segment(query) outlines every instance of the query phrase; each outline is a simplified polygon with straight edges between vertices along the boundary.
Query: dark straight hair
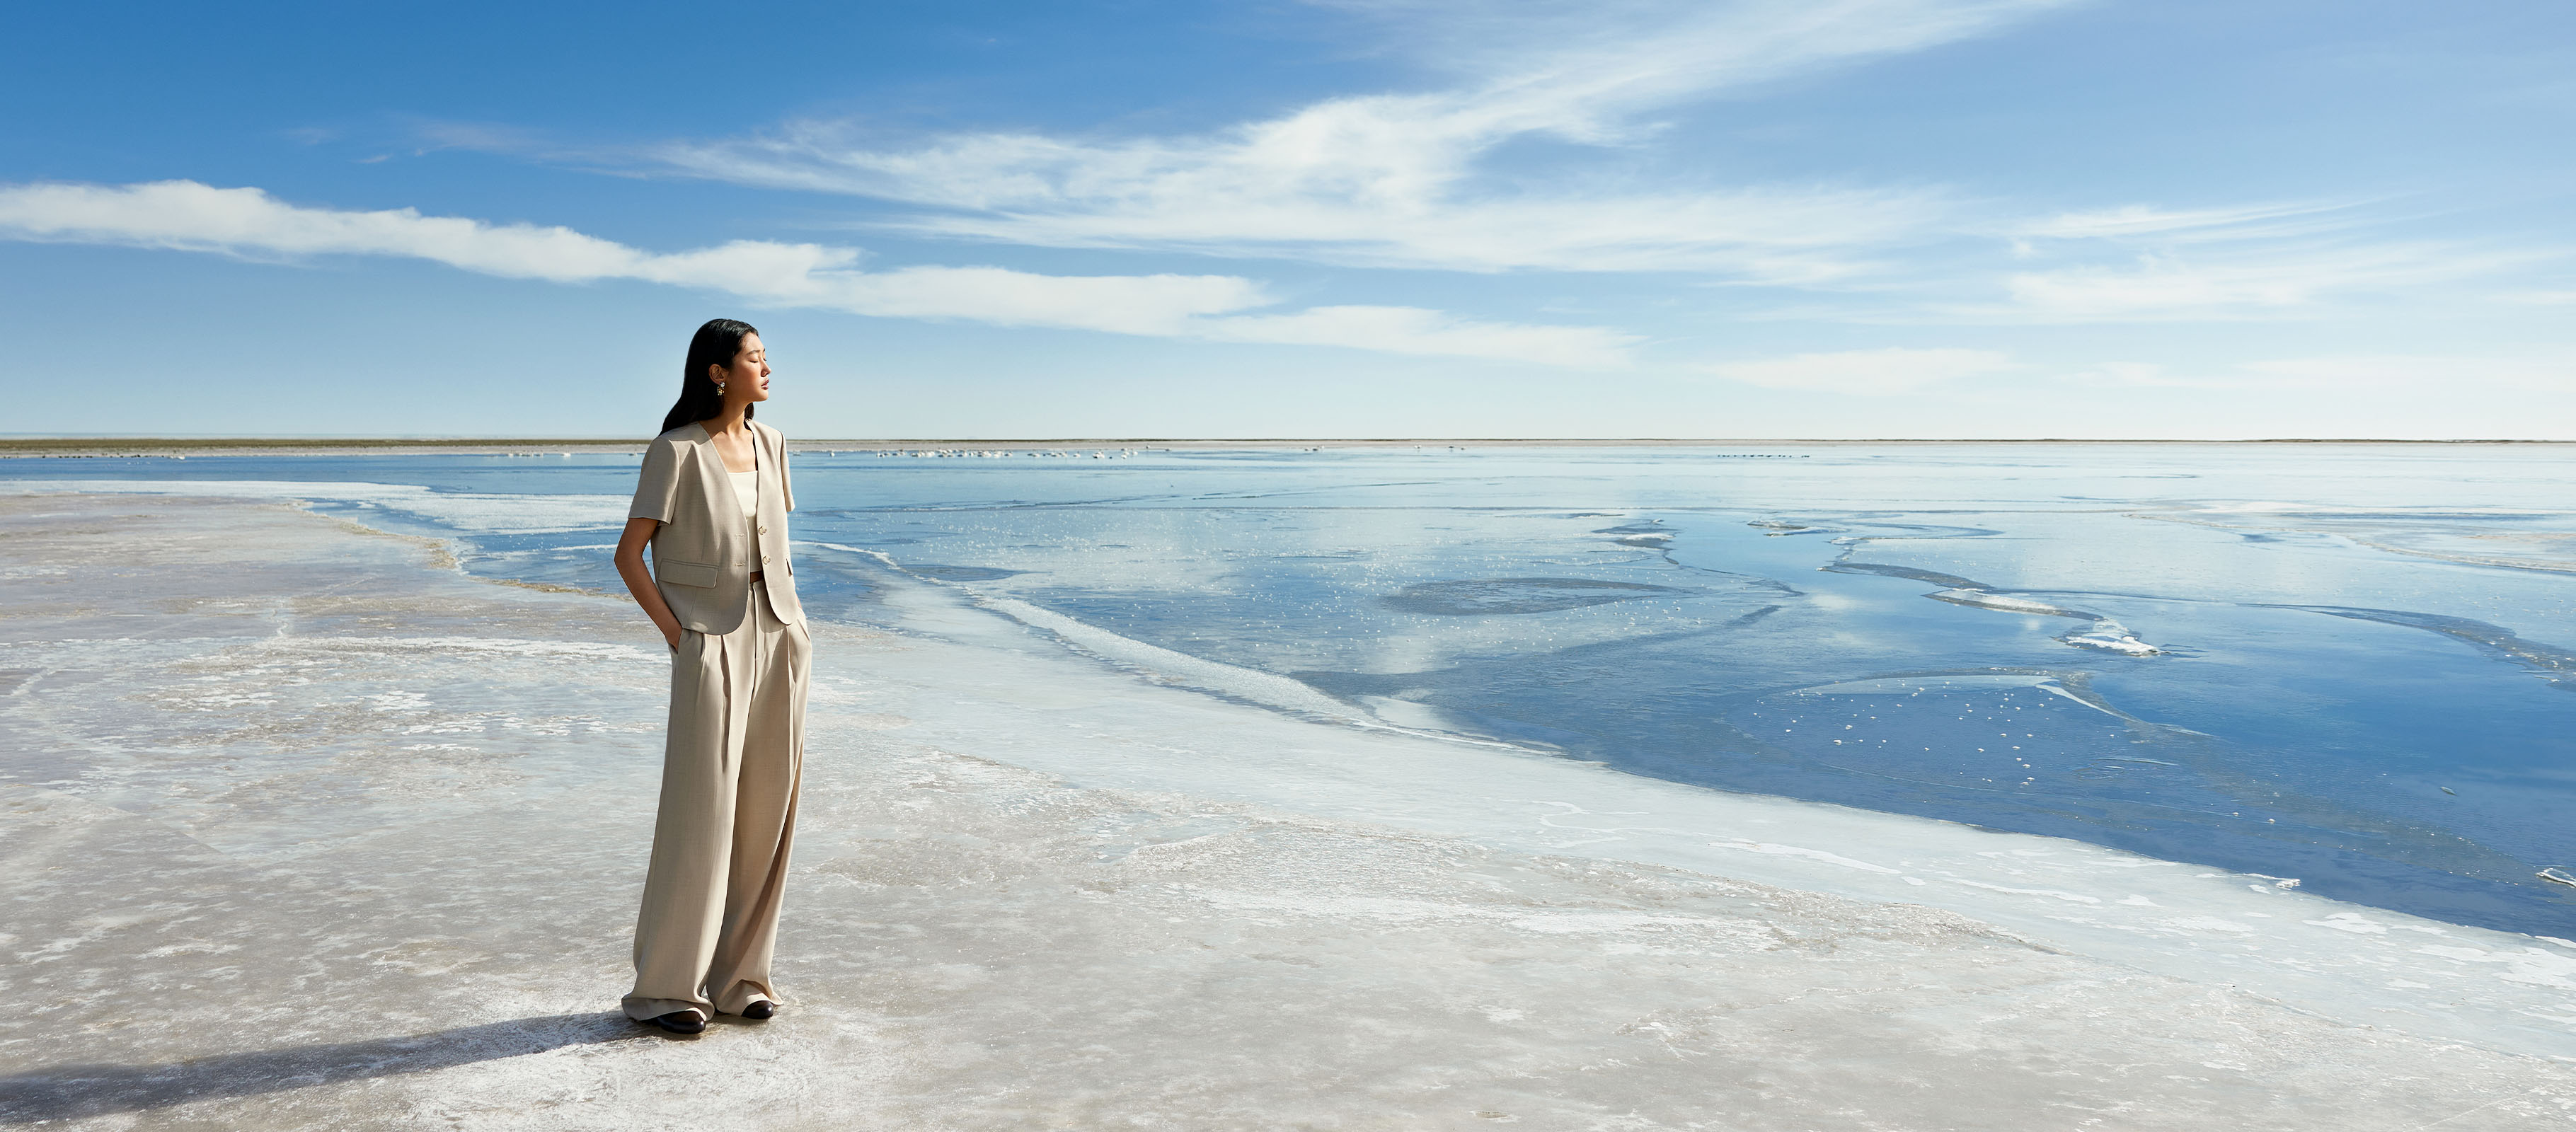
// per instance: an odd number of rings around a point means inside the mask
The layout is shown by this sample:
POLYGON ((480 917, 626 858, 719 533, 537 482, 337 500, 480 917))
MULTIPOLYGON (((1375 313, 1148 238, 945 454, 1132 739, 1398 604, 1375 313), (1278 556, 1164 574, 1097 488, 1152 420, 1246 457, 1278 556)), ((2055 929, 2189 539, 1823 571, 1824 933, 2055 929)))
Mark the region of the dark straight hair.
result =
MULTIPOLYGON (((759 333, 749 324, 735 319, 717 318, 704 323, 695 333, 688 348, 680 395, 664 419, 661 431, 665 433, 682 426, 715 417, 721 409, 722 395, 707 374, 711 366, 729 367, 739 353, 744 336, 759 333)), ((746 405, 745 418, 749 419, 755 406, 746 405)))

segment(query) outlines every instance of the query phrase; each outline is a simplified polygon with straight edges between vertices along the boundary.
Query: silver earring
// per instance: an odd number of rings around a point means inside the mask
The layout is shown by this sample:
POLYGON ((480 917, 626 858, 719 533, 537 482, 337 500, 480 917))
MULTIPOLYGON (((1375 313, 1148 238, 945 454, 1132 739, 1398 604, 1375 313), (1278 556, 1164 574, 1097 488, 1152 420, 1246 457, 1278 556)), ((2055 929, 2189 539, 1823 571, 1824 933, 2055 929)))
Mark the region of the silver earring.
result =
POLYGON ((716 390, 720 396, 724 395, 726 387, 726 383, 716 383, 716 390))

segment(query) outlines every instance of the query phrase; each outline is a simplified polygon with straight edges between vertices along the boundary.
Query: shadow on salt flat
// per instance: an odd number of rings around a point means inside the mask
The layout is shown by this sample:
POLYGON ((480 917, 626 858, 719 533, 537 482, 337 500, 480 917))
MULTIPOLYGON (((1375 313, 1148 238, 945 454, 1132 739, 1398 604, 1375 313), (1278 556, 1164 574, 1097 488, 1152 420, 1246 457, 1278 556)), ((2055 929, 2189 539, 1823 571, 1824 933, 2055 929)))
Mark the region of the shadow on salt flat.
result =
POLYGON ((0 1076, 0 1123, 25 1124, 154 1110, 205 1100, 242 1097, 358 1080, 427 1071, 637 1037, 639 1028, 620 1013, 589 1013, 526 1018, 399 1038, 209 1056, 166 1065, 66 1065, 0 1076))

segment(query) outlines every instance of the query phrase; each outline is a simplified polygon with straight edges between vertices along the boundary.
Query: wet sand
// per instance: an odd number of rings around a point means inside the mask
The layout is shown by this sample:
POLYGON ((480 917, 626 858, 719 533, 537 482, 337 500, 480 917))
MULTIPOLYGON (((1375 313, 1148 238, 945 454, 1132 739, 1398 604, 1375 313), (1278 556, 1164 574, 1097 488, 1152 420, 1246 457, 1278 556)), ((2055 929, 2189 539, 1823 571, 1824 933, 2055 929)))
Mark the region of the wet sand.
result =
MULTIPOLYGON (((657 782, 665 659, 658 638, 625 601, 467 579, 435 547, 273 504, 150 496, 0 495, 0 976, 22 1008, 0 1036, 0 1123, 99 1128, 605 1128, 664 1122, 764 1128, 1283 1128, 1952 1129, 2506 1129, 2564 1127, 2576 1107, 2571 1065, 2310 1015, 2233 989, 2065 952, 1950 912, 1783 889, 1680 869, 1501 851, 1465 838, 1163 790, 1081 788, 915 724, 930 641, 818 623, 816 689, 797 860, 779 947, 783 1016, 669 1040, 617 1016, 657 782)), ((1104 705, 1033 687, 1014 715, 1096 730, 1104 705)))

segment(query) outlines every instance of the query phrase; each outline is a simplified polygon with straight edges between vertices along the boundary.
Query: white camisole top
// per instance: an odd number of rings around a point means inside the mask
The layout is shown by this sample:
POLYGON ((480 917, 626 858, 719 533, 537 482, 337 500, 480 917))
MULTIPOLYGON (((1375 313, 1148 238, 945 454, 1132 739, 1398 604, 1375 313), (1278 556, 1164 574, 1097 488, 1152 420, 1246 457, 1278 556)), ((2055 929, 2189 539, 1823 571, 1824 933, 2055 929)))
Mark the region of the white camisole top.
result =
POLYGON ((757 546, 757 528, 758 474, 757 457, 755 453, 755 470, 746 472, 728 472, 729 479, 741 512, 754 533, 753 545, 757 546))

